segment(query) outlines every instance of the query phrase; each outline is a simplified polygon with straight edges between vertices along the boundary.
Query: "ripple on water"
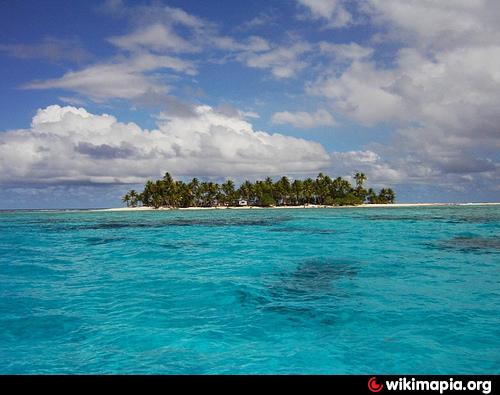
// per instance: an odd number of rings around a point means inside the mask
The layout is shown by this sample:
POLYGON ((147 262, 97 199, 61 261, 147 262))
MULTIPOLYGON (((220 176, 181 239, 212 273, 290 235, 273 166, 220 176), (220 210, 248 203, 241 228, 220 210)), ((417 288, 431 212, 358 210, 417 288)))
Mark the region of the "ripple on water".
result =
POLYGON ((98 245, 102 245, 116 242, 126 240, 126 238, 124 237, 89 237, 84 240, 88 243, 87 244, 95 246, 98 245))
POLYGON ((66 336, 70 333, 79 329, 81 323, 79 318, 70 316, 63 314, 49 314, 39 316, 33 315, 25 317, 1 319, 0 323, 3 332, 3 336, 7 336, 16 341, 26 341, 34 339, 38 341, 50 340, 57 337, 66 336))
POLYGON ((496 237, 472 236, 457 236, 450 239, 439 240, 432 243, 425 243, 426 246, 437 249, 455 251, 466 253, 485 254, 498 253, 500 250, 500 238, 496 237))
POLYGON ((443 222, 449 224, 455 224, 474 223, 481 224, 498 223, 500 220, 500 215, 493 215, 489 214, 487 215, 476 214, 472 215, 466 215, 456 212, 449 212, 448 215, 439 215, 427 213, 416 213, 413 215, 407 214, 403 215, 395 214, 392 215, 388 214, 371 214, 365 217, 367 219, 371 221, 387 221, 416 222, 443 222))
POLYGON ((144 221, 112 221, 92 223, 64 224, 53 226, 51 225, 46 227, 48 231, 58 232, 63 231, 100 230, 116 230, 128 228, 144 228, 149 229, 169 227, 236 227, 259 226, 270 226, 290 220, 290 217, 282 216, 283 217, 263 218, 175 218, 171 218, 166 220, 144 221))
POLYGON ((265 290, 254 288, 246 288, 238 290, 238 299, 242 305, 251 305, 256 308, 286 315, 291 319, 304 318, 318 318, 324 323, 332 323, 334 311, 339 298, 348 296, 347 292, 339 287, 339 282, 357 275, 357 266, 354 261, 324 258, 312 258, 301 261, 293 271, 279 274, 277 279, 271 280, 265 290))
POLYGON ((322 292, 331 290, 335 281, 345 278, 354 277, 357 273, 355 263, 351 261, 326 258, 314 258, 307 259, 299 263, 297 267, 293 272, 284 274, 281 280, 272 288, 300 294, 303 293, 307 295, 314 295, 321 294, 322 292))
POLYGON ((363 374, 378 369, 389 374, 402 369, 415 374, 447 369, 466 374, 494 373, 500 365, 498 240, 493 238, 498 232, 499 207, 450 208, 311 210, 245 210, 71 213, 65 214, 16 213, 3 216, 12 221, 6 224, 0 216, 0 357, 3 373, 349 373, 363 374), (392 217, 385 223, 380 216, 392 217))
POLYGON ((190 250, 194 248, 202 248, 209 247, 210 243, 206 242, 202 242, 191 240, 172 240, 168 241, 160 241, 155 244, 166 249, 173 250, 183 250, 188 249, 190 250))
POLYGON ((283 227, 271 228, 270 230, 271 232, 284 233, 296 232, 301 233, 314 235, 315 234, 333 234, 338 233, 338 230, 330 229, 313 228, 292 226, 293 227, 283 227))
POLYGON ((22 264, 15 264, 4 264, 0 265, 0 274, 3 275, 14 277, 20 276, 25 277, 32 277, 34 278, 39 277, 44 278, 48 277, 51 278, 63 276, 64 272, 62 271, 53 269, 48 267, 30 263, 22 264))

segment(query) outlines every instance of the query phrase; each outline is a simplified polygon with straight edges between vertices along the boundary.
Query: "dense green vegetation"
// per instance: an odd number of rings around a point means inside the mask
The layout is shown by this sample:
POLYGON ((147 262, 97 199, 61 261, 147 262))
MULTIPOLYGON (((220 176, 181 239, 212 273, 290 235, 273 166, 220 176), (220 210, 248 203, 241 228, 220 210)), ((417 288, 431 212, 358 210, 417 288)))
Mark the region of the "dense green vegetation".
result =
POLYGON ((187 183, 175 180, 167 172, 163 178, 155 181, 147 181, 141 194, 133 189, 123 196, 123 202, 132 207, 139 205, 154 207, 196 207, 235 206, 239 205, 242 198, 248 205, 268 207, 277 205, 284 206, 293 206, 310 204, 325 205, 358 205, 364 203, 393 203, 395 199, 395 192, 389 188, 382 188, 378 194, 372 189, 365 189, 364 184, 367 178, 363 173, 356 173, 354 177, 355 187, 348 181, 340 177, 333 179, 321 172, 315 179, 309 178, 302 180, 297 179, 292 181, 286 177, 282 177, 275 182, 269 177, 255 182, 245 181, 237 188, 232 180, 228 180, 221 184, 210 182, 200 182, 196 177, 187 183))

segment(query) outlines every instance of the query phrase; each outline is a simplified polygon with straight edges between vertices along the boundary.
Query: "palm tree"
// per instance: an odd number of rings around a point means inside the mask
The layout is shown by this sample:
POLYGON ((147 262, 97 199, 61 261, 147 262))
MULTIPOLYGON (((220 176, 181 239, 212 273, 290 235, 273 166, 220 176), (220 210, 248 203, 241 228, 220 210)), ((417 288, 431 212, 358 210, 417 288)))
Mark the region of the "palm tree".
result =
POLYGON ((136 207, 139 199, 139 195, 138 194, 135 190, 132 190, 129 192, 130 204, 132 207, 136 207))
POLYGON ((342 198, 352 192, 352 185, 346 180, 340 177, 338 177, 332 182, 331 189, 331 194, 334 199, 337 198, 342 198))
POLYGON ((249 203, 254 200, 255 194, 255 190, 254 186, 250 181, 246 180, 240 187, 238 192, 240 196, 246 199, 249 203))
POLYGON ((129 193, 126 193, 122 198, 122 202, 126 203, 127 207, 131 206, 130 205, 130 202, 131 198, 129 193))
POLYGON ((163 180, 166 184, 167 185, 171 185, 174 181, 170 173, 168 172, 166 172, 163 178, 163 180))
POLYGON ((375 192, 372 188, 369 188, 367 192, 367 201, 372 204, 374 204, 378 202, 378 198, 376 193, 375 192))
POLYGON ((206 197, 205 204, 207 207, 211 207, 216 205, 217 203, 218 205, 218 199, 220 187, 217 183, 210 182, 206 184, 206 191, 205 195, 206 197))
POLYGON ((270 195, 273 196, 274 194, 274 185, 273 181, 271 177, 266 177, 262 186, 264 189, 265 193, 270 195))
POLYGON ((200 182, 197 178, 193 178, 189 184, 188 186, 191 194, 193 198, 193 202, 194 206, 198 206, 200 204, 201 198, 200 182))
POLYGON ((273 196, 273 183, 271 178, 267 177, 264 181, 256 181, 254 187, 255 199, 258 205, 263 206, 272 206, 276 204, 275 199, 273 196))
POLYGON ((359 172, 354 175, 356 187, 352 186, 350 182, 340 177, 333 179, 323 173, 318 174, 317 179, 294 180, 292 184, 286 176, 281 177, 275 184, 270 176, 263 180, 258 180, 254 183, 247 180, 241 184, 237 191, 233 180, 227 180, 221 185, 214 182, 200 182, 197 178, 193 178, 189 183, 174 180, 168 171, 161 179, 154 181, 148 179, 141 194, 134 190, 127 192, 122 198, 123 202, 134 207, 140 202, 145 206, 162 207, 160 206, 177 207, 204 206, 210 207, 221 204, 230 205, 234 204, 239 197, 245 198, 250 204, 269 206, 277 203, 284 205, 292 205, 316 203, 331 205, 354 205, 362 203, 365 199, 371 203, 393 203, 395 199, 395 192, 390 188, 382 188, 377 196, 371 187, 368 191, 364 189, 365 175, 359 172))
POLYGON ((191 183, 187 184, 181 181, 176 181, 176 187, 175 191, 176 193, 175 197, 175 201, 178 206, 185 207, 191 207, 195 204, 194 201, 194 195, 191 188, 191 183))
POLYGON ((366 197, 367 197, 367 193, 366 189, 364 189, 363 185, 367 178, 364 173, 357 172, 354 176, 355 181, 356 183, 356 187, 354 191, 354 195, 363 201, 365 201, 366 197))
POLYGON ((222 184, 221 188, 223 193, 223 200, 226 205, 234 205, 235 201, 236 201, 235 190, 235 186, 233 181, 231 180, 227 180, 226 182, 222 184))
POLYGON ((291 186, 291 189, 294 196, 295 205, 300 205, 303 198, 303 182, 304 181, 296 179, 298 180, 294 180, 291 186))
POLYGON ((289 179, 285 176, 284 175, 281 179, 274 184, 274 190, 275 198, 283 205, 287 205, 288 199, 291 192, 291 185, 289 179))
POLYGON ((163 200, 161 195, 157 193, 156 193, 152 196, 152 200, 151 200, 153 208, 158 208, 162 206, 163 204, 163 200))
POLYGON ((143 205, 147 206, 151 206, 152 204, 152 198, 154 194, 155 190, 155 185, 152 180, 148 180, 145 185, 142 195, 142 201, 143 205))
POLYGON ((310 178, 306 178, 303 183, 303 193, 307 204, 310 204, 312 199, 314 195, 314 180, 310 178))
POLYGON ((378 198, 381 203, 394 203, 395 198, 395 194, 393 190, 390 188, 384 188, 380 190, 378 198))
POLYGON ((363 188, 363 184, 367 179, 367 178, 364 173, 357 172, 354 177, 354 178, 356 182, 356 187, 360 189, 363 188))
POLYGON ((325 204, 326 199, 329 194, 329 191, 331 187, 332 181, 330 177, 322 173, 319 173, 316 179, 315 184, 315 188, 317 196, 318 199, 321 204, 325 204))

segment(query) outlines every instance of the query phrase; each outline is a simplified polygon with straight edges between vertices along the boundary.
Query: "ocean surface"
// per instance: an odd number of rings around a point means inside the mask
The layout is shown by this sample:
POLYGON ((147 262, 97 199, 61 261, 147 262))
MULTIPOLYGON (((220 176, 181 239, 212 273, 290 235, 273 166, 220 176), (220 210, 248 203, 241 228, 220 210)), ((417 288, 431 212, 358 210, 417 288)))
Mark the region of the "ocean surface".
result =
POLYGON ((500 206, 448 207, 186 211, 130 212, 0 212, 0 373, 154 373, 169 374, 262 373, 318 373, 335 374, 500 373, 500 206))

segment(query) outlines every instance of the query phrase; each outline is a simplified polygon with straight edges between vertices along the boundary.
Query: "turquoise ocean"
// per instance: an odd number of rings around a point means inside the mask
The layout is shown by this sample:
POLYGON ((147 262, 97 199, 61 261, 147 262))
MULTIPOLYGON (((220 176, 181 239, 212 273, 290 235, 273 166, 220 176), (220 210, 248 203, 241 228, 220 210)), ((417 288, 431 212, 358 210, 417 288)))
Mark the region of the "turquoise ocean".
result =
POLYGON ((0 373, 128 373, 197 374, 234 373, 419 374, 500 373, 500 206, 455 206, 398 208, 157 211, 127 212, 52 212, 22 211, 0 212, 0 373))

